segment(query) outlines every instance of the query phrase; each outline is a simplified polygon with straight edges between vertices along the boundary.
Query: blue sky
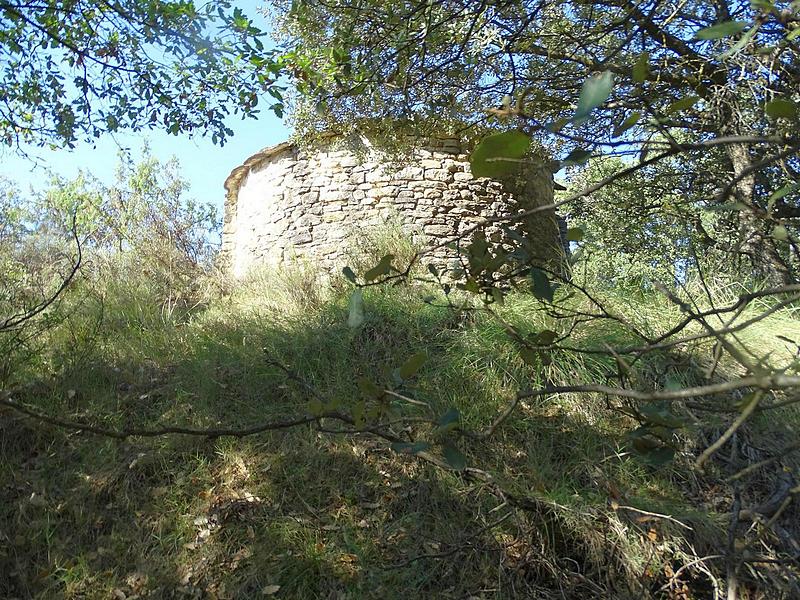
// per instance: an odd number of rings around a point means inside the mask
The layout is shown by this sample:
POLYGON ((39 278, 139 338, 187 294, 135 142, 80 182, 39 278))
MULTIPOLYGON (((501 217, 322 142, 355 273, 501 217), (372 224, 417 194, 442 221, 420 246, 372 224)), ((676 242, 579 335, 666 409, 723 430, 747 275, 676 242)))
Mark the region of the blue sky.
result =
MULTIPOLYGON (((155 131, 136 134, 120 133, 105 136, 93 143, 81 143, 73 150, 51 150, 32 147, 25 149, 31 158, 22 157, 0 146, 0 175, 17 183, 23 191, 45 188, 53 173, 69 178, 75 177, 80 170, 86 171, 106 183, 112 183, 120 149, 128 149, 135 161, 141 155, 143 146, 149 142, 152 155, 164 161, 175 155, 181 162, 181 172, 191 185, 189 195, 200 201, 210 202, 221 208, 224 195, 223 182, 232 169, 262 148, 285 140, 289 135, 289 131, 279 118, 265 109, 259 120, 233 120, 228 123, 235 135, 222 147, 215 146, 208 138, 177 136, 155 131)), ((267 23, 255 10, 262 2, 248 1, 235 3, 263 29, 267 29, 267 23)))

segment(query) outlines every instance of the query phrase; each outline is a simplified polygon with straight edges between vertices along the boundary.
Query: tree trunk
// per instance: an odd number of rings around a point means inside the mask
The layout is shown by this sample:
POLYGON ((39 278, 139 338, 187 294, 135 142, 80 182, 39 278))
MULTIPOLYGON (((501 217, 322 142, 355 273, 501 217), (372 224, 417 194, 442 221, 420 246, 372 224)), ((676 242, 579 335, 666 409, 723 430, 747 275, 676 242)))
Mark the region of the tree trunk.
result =
POLYGON ((752 164, 747 144, 733 144, 726 147, 731 166, 735 183, 732 191, 736 202, 748 207, 739 211, 739 229, 740 251, 747 256, 751 269, 750 275, 757 280, 763 281, 770 286, 776 286, 794 283, 795 279, 789 267, 777 249, 775 241, 770 232, 765 230, 768 226, 759 212, 754 199, 755 183, 755 173, 748 171, 752 164))

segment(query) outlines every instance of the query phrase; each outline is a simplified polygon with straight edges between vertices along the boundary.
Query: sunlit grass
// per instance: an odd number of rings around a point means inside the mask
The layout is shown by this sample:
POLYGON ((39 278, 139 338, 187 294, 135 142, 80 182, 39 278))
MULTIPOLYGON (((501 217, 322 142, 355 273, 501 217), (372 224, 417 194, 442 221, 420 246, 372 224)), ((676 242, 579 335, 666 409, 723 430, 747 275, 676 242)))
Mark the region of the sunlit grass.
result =
MULTIPOLYGON (((633 583, 644 575, 657 582, 657 567, 693 546, 710 548, 725 537, 724 506, 697 496, 705 490, 680 455, 675 464, 656 470, 629 454, 625 435, 636 424, 594 395, 559 394, 525 401, 490 441, 458 441, 470 464, 492 473, 505 488, 541 502, 541 514, 520 514, 493 525, 508 509, 496 495, 459 477, 394 453, 383 442, 364 436, 323 435, 307 427, 244 439, 167 438, 117 441, 42 426, 6 413, 0 422, 0 531, 8 540, 0 549, 0 595, 23 597, 165 597, 177 592, 195 596, 249 598, 266 592, 294 598, 531 597, 564 586, 580 591, 582 583, 567 576, 577 560, 586 578, 605 571, 622 598, 639 593, 633 583), (627 505, 671 515, 692 525, 692 533, 664 520, 638 521, 614 508, 627 505)), ((282 362, 323 396, 348 410, 360 397, 357 379, 366 376, 381 386, 410 355, 425 350, 430 358, 404 391, 430 408, 397 404, 397 412, 435 418, 455 406, 465 428, 479 430, 490 425, 517 392, 549 381, 570 384, 612 380, 620 367, 611 356, 553 351, 551 364, 539 370, 526 365, 500 321, 480 312, 460 315, 424 300, 431 288, 371 288, 365 295, 366 322, 358 331, 346 327, 349 287, 339 279, 323 281, 306 265, 301 270, 260 273, 180 320, 165 318, 158 303, 120 287, 104 291, 103 302, 83 301, 66 326, 54 330, 39 364, 39 379, 23 399, 49 412, 118 428, 178 424, 200 427, 237 427, 306 412, 309 393, 270 362, 282 362)), ((644 389, 703 383, 710 360, 710 343, 692 343, 636 361, 629 379, 644 389)), ((680 311, 657 293, 634 296, 605 292, 603 300, 613 314, 656 335, 680 318, 680 311)), ((800 339, 800 326, 791 308, 774 314, 741 336, 740 343, 786 366, 794 350, 784 338, 800 339)), ((531 295, 514 292, 497 314, 524 334, 561 327, 531 295)), ((578 326, 567 343, 580 349, 643 343, 616 321, 605 318, 578 326)), ((736 367, 725 358, 713 376, 736 374, 736 367)), ((586 311, 592 304, 575 297, 575 306, 586 311)), ((694 426, 682 434, 691 442, 694 426)), ((756 316, 749 308, 738 319, 756 316)))

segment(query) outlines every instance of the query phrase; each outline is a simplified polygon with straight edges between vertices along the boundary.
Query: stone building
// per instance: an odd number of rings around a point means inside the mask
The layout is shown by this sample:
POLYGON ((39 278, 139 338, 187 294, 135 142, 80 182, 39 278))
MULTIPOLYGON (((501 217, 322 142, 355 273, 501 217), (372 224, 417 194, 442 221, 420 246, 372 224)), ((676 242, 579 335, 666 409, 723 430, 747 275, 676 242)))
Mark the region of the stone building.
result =
MULTIPOLYGON (((439 139, 425 143, 400 163, 372 147, 365 139, 345 141, 329 136, 304 149, 287 142, 261 150, 234 169, 225 182, 226 193, 222 247, 223 257, 234 276, 243 276, 252 266, 283 263, 298 258, 310 259, 330 271, 340 270, 346 262, 344 254, 349 245, 356 245, 365 228, 378 226, 390 219, 400 222, 409 235, 428 247, 453 238, 485 218, 500 217, 552 204, 554 183, 550 164, 544 160, 525 161, 514 176, 500 181, 472 177, 468 156, 456 139, 439 139)), ((561 261, 563 256, 557 220, 553 209, 546 209, 508 226, 529 239, 537 262, 561 261)), ((455 259, 455 251, 441 246, 425 257, 426 262, 445 264, 455 259)), ((497 244, 510 232, 493 223, 487 230, 487 237, 497 244)))

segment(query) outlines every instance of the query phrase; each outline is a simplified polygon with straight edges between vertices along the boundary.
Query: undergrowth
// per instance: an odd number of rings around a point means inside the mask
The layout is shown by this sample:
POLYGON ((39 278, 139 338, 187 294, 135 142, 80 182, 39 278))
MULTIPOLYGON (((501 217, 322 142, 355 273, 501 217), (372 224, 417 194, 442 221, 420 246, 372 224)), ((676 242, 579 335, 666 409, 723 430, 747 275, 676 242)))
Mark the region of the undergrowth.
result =
MULTIPOLYGON (((671 464, 655 468, 630 452, 626 435, 636 422, 598 395, 559 394, 523 402, 490 439, 458 442, 469 464, 490 473, 506 490, 537 500, 535 510, 513 510, 490 487, 391 450, 386 443, 366 435, 335 435, 301 427, 242 439, 173 437, 119 441, 44 425, 7 410, 0 415, 0 595, 5 598, 249 598, 267 596, 291 598, 709 598, 725 565, 714 559, 671 580, 680 566, 725 548, 732 497, 723 482, 724 461, 700 475, 689 467, 693 456, 716 432, 684 406, 673 407, 691 424, 681 432, 682 450, 671 464)), ((429 358, 404 393, 427 406, 398 404, 397 411, 434 417, 456 407, 463 428, 479 430, 490 425, 518 392, 547 382, 603 382, 618 375, 619 365, 606 355, 554 351, 551 364, 537 369, 524 364, 500 320, 477 311, 453 312, 425 285, 368 288, 365 292, 365 322, 358 330, 347 327, 349 283, 324 279, 307 266, 255 274, 226 293, 181 314, 167 312, 137 278, 74 289, 64 305, 65 321, 51 332, 35 358, 15 366, 19 398, 49 413, 117 428, 171 424, 236 427, 306 412, 309 389, 290 379, 272 361, 286 365, 321 396, 348 408, 359 397, 359 377, 380 381, 416 352, 425 351, 429 358)), ((638 389, 705 382, 710 353, 708 346, 690 345, 648 356, 635 369, 638 389)), ((678 311, 656 293, 607 290, 603 301, 640 327, 666 328, 678 311)), ((787 356, 787 339, 800 339, 800 323, 790 307, 764 319, 739 341, 778 362, 787 356)), ((741 433, 741 451, 766 455, 797 434, 797 411, 763 414, 741 433)), ((515 292, 497 313, 523 332, 558 327, 532 295, 515 292)), ((588 348, 637 342, 618 322, 600 319, 581 327, 570 339, 571 346, 588 348)), ((749 575, 751 597, 772 597, 790 575, 778 567, 749 575)), ((740 492, 746 502, 758 503, 769 490, 755 485, 740 492)), ((786 522, 797 521, 797 509, 790 509, 786 522)), ((716 373, 735 368, 722 360, 716 373)), ((720 289, 719 301, 736 291, 720 289)), ((787 457, 785 469, 798 466, 787 457)))

